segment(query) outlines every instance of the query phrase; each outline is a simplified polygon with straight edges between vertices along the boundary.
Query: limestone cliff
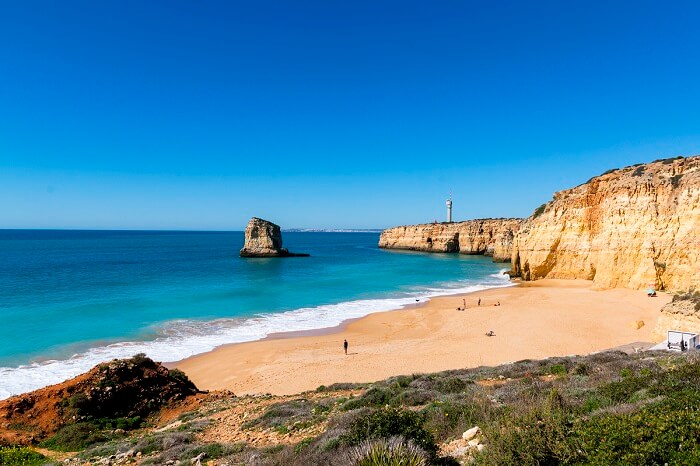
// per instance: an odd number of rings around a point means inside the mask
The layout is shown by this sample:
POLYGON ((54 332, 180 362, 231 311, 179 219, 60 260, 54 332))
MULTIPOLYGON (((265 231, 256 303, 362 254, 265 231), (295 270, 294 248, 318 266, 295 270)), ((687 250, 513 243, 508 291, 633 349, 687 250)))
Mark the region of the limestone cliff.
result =
POLYGON ((533 215, 524 222, 515 237, 512 258, 512 273, 526 280, 534 280, 539 278, 592 279, 597 287, 627 287, 639 289, 654 286, 658 289, 683 290, 700 287, 700 155, 694 157, 667 159, 610 171, 574 188, 555 193, 553 200, 537 209, 533 215))
POLYGON ((654 341, 662 341, 666 338, 668 330, 675 330, 700 334, 700 293, 689 293, 682 295, 674 296, 673 300, 662 308, 653 333, 654 341))
POLYGON ((282 239, 281 230, 279 226, 271 222, 253 216, 246 227, 245 234, 244 245, 240 252, 240 257, 291 257, 308 256, 308 254, 300 254, 290 253, 287 249, 282 247, 282 239))
POLYGON ((481 254, 493 256, 495 262, 506 262, 510 260, 514 235, 522 220, 518 219, 481 219, 460 222, 423 224, 390 228, 383 231, 380 236, 379 247, 390 249, 403 249, 432 252, 458 252, 464 254, 481 254))

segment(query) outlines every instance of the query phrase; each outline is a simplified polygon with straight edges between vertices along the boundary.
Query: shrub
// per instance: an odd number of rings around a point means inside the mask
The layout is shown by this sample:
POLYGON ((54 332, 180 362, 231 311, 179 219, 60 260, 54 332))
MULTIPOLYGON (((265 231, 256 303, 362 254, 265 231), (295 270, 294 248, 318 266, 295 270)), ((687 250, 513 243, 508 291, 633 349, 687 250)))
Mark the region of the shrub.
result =
POLYGON ((571 447, 567 441, 568 433, 566 417, 562 411, 551 407, 536 406, 523 415, 515 417, 503 417, 499 423, 490 425, 484 429, 484 434, 488 441, 488 448, 481 454, 476 456, 476 463, 483 465, 504 465, 509 464, 518 465, 559 464, 566 461, 572 456, 571 447))
POLYGON ((463 380, 457 377, 446 377, 444 378, 438 378, 433 386, 435 390, 441 393, 457 393, 463 391, 467 387, 467 383, 463 380))
POLYGON ((391 400, 391 405, 412 406, 422 405, 431 401, 436 398, 438 394, 436 392, 419 389, 408 388, 410 389, 402 391, 391 400))
POLYGON ((665 402, 627 415, 608 415, 595 417, 586 422, 577 423, 573 431, 573 441, 578 444, 576 462, 598 465, 617 464, 700 464, 700 450, 697 446, 700 442, 700 417, 697 405, 686 406, 681 410, 665 402))
POLYGON ((294 454, 298 454, 304 449, 312 443, 314 439, 312 438, 306 438, 297 443, 294 448, 294 454))
POLYGON ((548 203, 545 203, 541 205, 533 212, 532 217, 535 218, 539 217, 545 211, 547 204, 548 203))
POLYGON ((371 441, 366 441, 355 448, 351 454, 354 466, 425 466, 429 464, 429 458, 425 451, 424 451, 411 442, 408 442, 400 437, 393 437, 390 439, 386 439, 371 441))
POLYGON ((87 397, 84 393, 76 393, 68 399, 68 406, 72 409, 79 415, 83 415, 88 407, 89 409, 89 401, 87 397))
POLYGON ((567 374, 567 369, 565 368, 567 367, 562 364, 553 364, 549 369, 550 374, 557 376, 562 376, 567 374))
POLYGON ((0 447, 0 465, 5 466, 32 466, 45 464, 46 457, 26 447, 14 446, 8 446, 6 447, 0 447))
POLYGON ((574 375, 586 376, 590 374, 591 370, 589 365, 585 363, 581 362, 583 363, 579 363, 574 367, 573 372, 574 375))
POLYGON ((622 402, 628 402, 633 394, 643 388, 648 387, 649 384, 646 378, 629 375, 628 376, 619 381, 612 382, 599 387, 598 392, 603 396, 608 398, 617 403, 622 402))
POLYGON ((175 447, 183 447, 192 443, 194 437, 191 433, 173 432, 164 432, 142 438, 134 447, 134 452, 141 452, 144 456, 158 451, 162 451, 174 448, 175 447))
POLYGON ((87 422, 80 422, 67 425, 57 431, 55 435, 40 444, 43 447, 58 451, 76 451, 81 450, 95 443, 102 442, 108 440, 107 436, 102 433, 95 424, 87 422))
POLYGON ((184 383, 188 384, 192 383, 188 377, 182 370, 175 368, 173 369, 169 369, 168 373, 170 377, 184 383))
POLYGON ((432 457, 437 457, 437 447, 433 435, 423 428, 424 417, 417 413, 392 407, 386 407, 372 412, 357 419, 351 426, 347 434, 341 438, 346 444, 357 445, 368 440, 401 436, 411 441, 424 450, 432 457))

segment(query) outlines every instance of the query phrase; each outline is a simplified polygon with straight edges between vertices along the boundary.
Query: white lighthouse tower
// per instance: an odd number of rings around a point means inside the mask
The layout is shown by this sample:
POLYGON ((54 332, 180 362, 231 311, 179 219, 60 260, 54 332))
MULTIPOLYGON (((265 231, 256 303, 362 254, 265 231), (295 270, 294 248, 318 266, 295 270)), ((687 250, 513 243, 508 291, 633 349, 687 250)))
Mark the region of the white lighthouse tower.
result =
POLYGON ((450 196, 446 202, 447 210, 447 222, 450 223, 452 222, 452 206, 451 193, 450 196))

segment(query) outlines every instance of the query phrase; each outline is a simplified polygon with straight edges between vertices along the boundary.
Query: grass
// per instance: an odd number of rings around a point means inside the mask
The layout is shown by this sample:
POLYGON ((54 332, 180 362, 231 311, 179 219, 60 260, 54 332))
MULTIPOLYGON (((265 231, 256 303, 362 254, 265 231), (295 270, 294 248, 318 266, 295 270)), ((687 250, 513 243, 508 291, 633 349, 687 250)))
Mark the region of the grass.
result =
POLYGON ((35 466, 46 464, 46 457, 27 447, 17 446, 7 446, 5 447, 0 447, 0 465, 5 466, 35 466))

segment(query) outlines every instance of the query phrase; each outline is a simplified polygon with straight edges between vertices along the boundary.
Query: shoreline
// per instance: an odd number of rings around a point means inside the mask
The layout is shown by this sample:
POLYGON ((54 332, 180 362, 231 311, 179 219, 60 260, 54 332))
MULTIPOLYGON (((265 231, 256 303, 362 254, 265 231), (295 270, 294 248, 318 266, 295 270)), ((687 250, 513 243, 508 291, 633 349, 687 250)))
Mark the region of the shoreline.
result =
POLYGON ((369 382, 396 375, 500 364, 517 360, 590 353, 641 341, 649 341, 660 308, 670 300, 670 295, 662 294, 651 300, 642 291, 625 289, 593 290, 589 281, 549 279, 465 293, 427 298, 418 305, 409 304, 400 309, 374 313, 358 318, 349 319, 334 327, 296 332, 279 332, 251 342, 233 343, 166 365, 184 370, 201 390, 229 389, 238 394, 270 393, 277 394, 294 394, 337 382, 369 382), (342 342, 345 338, 351 343, 348 355, 343 355, 342 342), (457 311, 463 300, 469 301, 466 311, 457 311), (496 333, 494 337, 484 336, 490 329, 496 333), (638 321, 645 322, 640 329, 635 328, 638 321), (480 297, 483 305, 475 305, 480 297), (493 306, 499 300, 502 306, 493 306))
MULTIPOLYGON (((346 326, 371 314, 390 312, 403 309, 413 309, 436 297, 453 296, 465 294, 465 290, 476 288, 507 287, 512 286, 509 281, 499 279, 500 283, 466 285, 458 288, 441 288, 435 291, 428 288, 414 296, 374 298, 347 301, 335 304, 323 305, 312 308, 303 308, 260 316, 255 315, 244 319, 254 323, 259 334, 249 340, 225 340, 212 343, 207 336, 202 343, 200 337, 205 334, 196 335, 189 341, 185 351, 178 349, 178 342, 163 340, 145 340, 108 343, 101 346, 90 347, 82 352, 75 352, 73 356, 62 359, 47 358, 43 361, 34 361, 15 367, 0 367, 0 378, 5 378, 5 383, 0 384, 0 400, 65 381, 88 371, 97 364, 114 359, 127 358, 141 352, 171 368, 190 358, 209 353, 219 348, 237 344, 310 336, 328 335, 342 331, 346 326), (305 329, 286 331, 280 331, 281 325, 273 325, 269 332, 264 332, 265 318, 285 319, 288 314, 294 314, 299 311, 323 311, 328 312, 328 308, 347 305, 352 305, 348 316, 333 310, 326 317, 331 316, 331 322, 314 322, 318 325, 331 324, 327 327, 311 328, 307 324, 305 329), (194 346, 195 352, 187 352, 194 346), (362 309, 363 304, 370 309, 362 309)), ((245 326, 232 326, 234 331, 245 326)), ((219 335, 214 334, 214 339, 221 339, 219 335)))
POLYGON ((397 312, 408 310, 414 310, 429 304, 432 300, 446 298, 450 297, 455 298, 462 298, 476 293, 480 293, 496 289, 516 287, 522 282, 518 279, 515 280, 511 279, 506 284, 500 285, 476 285, 485 287, 479 290, 449 294, 439 294, 434 296, 415 298, 416 302, 404 304, 396 308, 374 311, 358 317, 350 317, 333 326, 301 330, 279 331, 270 333, 261 338, 255 340, 247 341, 225 343, 215 347, 208 351, 198 353, 180 360, 167 361, 161 363, 168 368, 175 368, 180 364, 191 359, 214 352, 222 348, 251 343, 298 338, 313 337, 331 335, 342 332, 347 326, 373 315, 378 314, 397 312))

